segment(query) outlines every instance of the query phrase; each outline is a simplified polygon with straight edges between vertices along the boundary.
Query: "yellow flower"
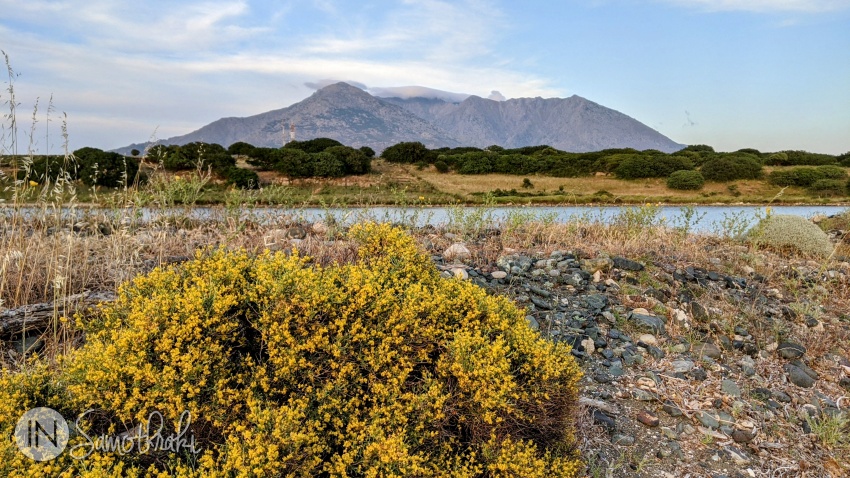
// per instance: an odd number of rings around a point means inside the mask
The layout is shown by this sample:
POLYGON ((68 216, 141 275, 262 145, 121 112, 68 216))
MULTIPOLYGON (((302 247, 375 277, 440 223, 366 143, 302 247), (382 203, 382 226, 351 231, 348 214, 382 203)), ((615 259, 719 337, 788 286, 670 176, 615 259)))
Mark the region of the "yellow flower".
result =
POLYGON ((31 180, 30 179, 29 184, 32 187, 36 187, 40 184, 38 182, 31 180))

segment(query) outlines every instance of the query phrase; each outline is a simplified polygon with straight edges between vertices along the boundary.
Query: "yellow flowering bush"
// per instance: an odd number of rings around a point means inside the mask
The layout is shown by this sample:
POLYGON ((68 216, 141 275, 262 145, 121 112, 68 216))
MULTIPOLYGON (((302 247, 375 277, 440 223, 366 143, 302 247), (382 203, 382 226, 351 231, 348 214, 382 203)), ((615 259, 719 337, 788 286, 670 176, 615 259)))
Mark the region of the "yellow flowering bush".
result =
POLYGON ((88 409, 97 410, 83 422, 90 434, 119 433, 158 410, 174 431, 183 412, 189 410, 200 453, 111 454, 97 451, 79 461, 64 455, 51 462, 32 463, 8 443, 0 444, 0 475, 21 476, 63 473, 68 475, 365 477, 440 476, 452 477, 509 476, 572 477, 581 467, 575 448, 573 414, 580 370, 565 345, 548 342, 527 326, 522 312, 506 299, 492 297, 471 283, 441 278, 427 256, 419 252, 413 239, 400 229, 370 223, 353 226, 350 235, 361 246, 355 263, 320 267, 296 253, 265 253, 253 258, 244 252, 220 250, 198 253, 196 259, 173 268, 158 269, 121 287, 117 302, 104 306, 96 318, 86 323, 86 345, 50 370, 43 366, 26 373, 0 375, 0 429, 9 436, 19 415, 32 406, 50 406, 70 416, 88 409))

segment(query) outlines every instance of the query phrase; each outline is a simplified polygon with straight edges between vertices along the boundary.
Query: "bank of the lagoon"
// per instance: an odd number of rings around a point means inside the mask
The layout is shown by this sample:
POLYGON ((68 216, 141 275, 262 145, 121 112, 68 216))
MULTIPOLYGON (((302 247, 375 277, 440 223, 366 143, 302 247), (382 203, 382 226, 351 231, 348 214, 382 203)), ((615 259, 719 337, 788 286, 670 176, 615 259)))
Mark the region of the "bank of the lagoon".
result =
MULTIPOLYGON (((325 208, 307 207, 286 208, 280 207, 254 207, 232 208, 208 206, 165 208, 105 208, 87 207, 62 209, 61 216, 67 219, 72 213, 79 219, 94 216, 105 216, 116 222, 147 222, 178 217, 202 221, 226 218, 263 224, 280 222, 281 217, 288 216, 299 222, 331 221, 346 225, 363 220, 407 224, 421 227, 428 224, 436 226, 474 221, 482 225, 495 225, 519 221, 541 221, 549 223, 564 223, 572 221, 597 222, 608 224, 638 214, 645 216, 654 214, 653 223, 663 223, 672 227, 687 227, 688 231, 706 233, 725 233, 742 230, 769 214, 786 214, 812 218, 819 215, 832 216, 849 210, 844 206, 823 205, 769 206, 735 205, 702 206, 645 205, 637 206, 445 206, 431 207, 427 206, 329 207, 325 208)), ((3 208, 4 215, 21 214, 25 217, 43 215, 41 208, 23 208, 18 209, 3 208)))

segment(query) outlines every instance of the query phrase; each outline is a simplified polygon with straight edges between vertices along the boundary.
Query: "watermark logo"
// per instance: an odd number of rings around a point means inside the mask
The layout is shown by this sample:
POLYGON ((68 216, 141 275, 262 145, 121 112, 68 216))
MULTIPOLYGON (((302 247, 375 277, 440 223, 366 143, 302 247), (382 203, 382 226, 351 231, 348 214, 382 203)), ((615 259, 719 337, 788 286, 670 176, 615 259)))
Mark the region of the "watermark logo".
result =
POLYGON ((69 430, 67 422, 59 413, 50 408, 41 407, 29 410, 20 418, 16 426, 14 434, 17 446, 24 455, 36 461, 46 461, 54 459, 64 451, 69 439, 69 430))
MULTIPOLYGON (((75 436, 79 438, 70 449, 70 455, 73 459, 80 460, 87 458, 94 452, 101 452, 121 455, 159 453, 163 452, 178 453, 188 452, 197 455, 201 452, 194 436, 190 431, 191 415, 189 411, 184 411, 180 416, 173 433, 168 433, 166 420, 160 412, 154 411, 143 421, 124 433, 116 435, 104 434, 96 435, 87 433, 82 423, 85 417, 94 410, 88 410, 78 417, 74 425, 75 436)), ((50 408, 42 407, 29 410, 20 418, 15 429, 15 438, 17 446, 24 455, 36 461, 46 461, 54 459, 64 452, 69 442, 69 426, 65 419, 57 412, 50 408)))

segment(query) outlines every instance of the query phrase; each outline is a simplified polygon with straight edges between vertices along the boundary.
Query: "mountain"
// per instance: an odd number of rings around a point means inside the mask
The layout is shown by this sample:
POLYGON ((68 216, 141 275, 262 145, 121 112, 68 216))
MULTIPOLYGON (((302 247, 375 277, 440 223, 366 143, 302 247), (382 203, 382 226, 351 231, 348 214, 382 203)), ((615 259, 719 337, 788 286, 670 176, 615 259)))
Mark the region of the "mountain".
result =
MULTIPOLYGON (((162 144, 184 144, 197 141, 216 143, 227 146, 240 140, 254 145, 272 147, 281 145, 290 122, 296 124, 298 140, 328 137, 352 146, 368 145, 378 151, 402 141, 419 141, 431 148, 446 146, 470 146, 485 147, 493 144, 509 148, 546 144, 565 151, 582 152, 613 148, 655 149, 671 153, 684 147, 651 128, 624 114, 575 95, 568 98, 523 98, 498 101, 472 96, 456 103, 438 98, 378 98, 359 88, 340 82, 320 89, 304 100, 289 107, 243 118, 223 118, 188 134, 163 140, 162 144)), ((116 150, 125 153, 134 148, 143 149, 147 144, 135 144, 116 150)))
POLYGON ((684 147, 631 117, 575 95, 568 98, 522 98, 498 101, 472 96, 459 103, 451 103, 436 99, 412 98, 408 99, 392 98, 385 99, 443 128, 467 146, 485 147, 494 144, 509 148, 546 144, 565 151, 578 152, 594 151, 611 148, 655 149, 666 152, 674 152, 684 147))
MULTIPOLYGON (((284 137, 288 138, 290 122, 296 125, 296 139, 303 140, 319 137, 328 137, 352 146, 367 145, 379 151, 399 142, 410 141, 419 141, 429 147, 460 146, 459 142, 446 132, 403 108, 375 97, 359 88, 340 82, 322 88, 304 100, 285 108, 242 118, 230 117, 217 120, 191 133, 163 140, 159 143, 180 145, 198 141, 221 144, 226 147, 236 142, 243 141, 256 146, 277 147, 282 145, 284 137)), ((147 144, 135 144, 115 150, 122 153, 134 148, 143 149, 147 144)))

